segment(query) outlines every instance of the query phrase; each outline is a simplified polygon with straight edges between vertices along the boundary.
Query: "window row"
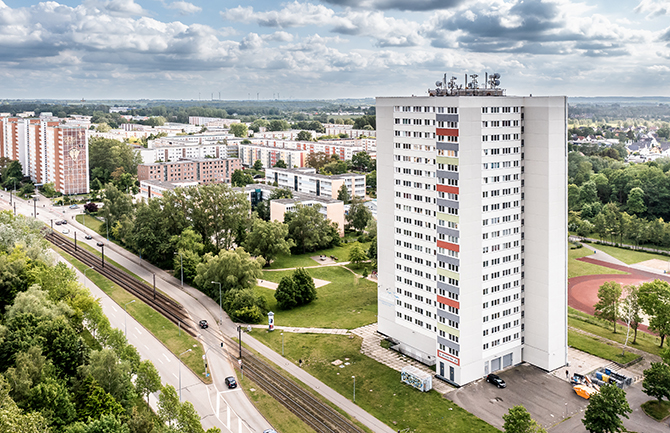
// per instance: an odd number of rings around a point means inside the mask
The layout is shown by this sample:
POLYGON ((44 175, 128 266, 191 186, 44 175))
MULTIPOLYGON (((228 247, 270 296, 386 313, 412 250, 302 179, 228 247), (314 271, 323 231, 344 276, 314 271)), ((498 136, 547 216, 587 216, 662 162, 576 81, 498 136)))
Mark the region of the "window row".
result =
POLYGON ((515 107, 511 107, 507 106, 508 107, 482 107, 482 114, 486 114, 491 113, 491 114, 504 113, 511 113, 509 112, 519 113, 520 111, 520 107, 516 106, 515 107))
POLYGON ((490 183, 488 182, 494 183, 516 181, 520 179, 520 174, 516 173, 517 174, 511 174, 499 176, 483 177, 483 182, 486 184, 490 183))
POLYGON ((513 126, 515 127, 519 126, 519 120, 496 120, 492 121, 482 121, 482 127, 509 127, 513 126))
POLYGON ((432 112, 437 113, 458 114, 458 107, 445 107, 423 106, 394 106, 394 112, 432 112))

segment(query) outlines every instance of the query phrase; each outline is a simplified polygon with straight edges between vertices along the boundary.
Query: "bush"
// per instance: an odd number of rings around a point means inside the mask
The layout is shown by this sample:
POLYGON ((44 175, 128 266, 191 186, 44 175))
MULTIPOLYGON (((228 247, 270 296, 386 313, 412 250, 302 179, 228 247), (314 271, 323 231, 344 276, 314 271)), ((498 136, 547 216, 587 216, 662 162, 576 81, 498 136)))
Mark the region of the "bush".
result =
POLYGON ((294 272, 292 276, 284 276, 280 282, 274 296, 278 303, 279 308, 286 310, 294 308, 298 306, 307 305, 317 298, 316 289, 312 277, 308 274, 306 270, 302 268, 298 268, 294 272))
POLYGON ((234 321, 249 323, 260 323, 267 311, 266 299, 261 296, 256 296, 253 289, 235 289, 229 291, 223 295, 222 307, 231 317, 234 321))

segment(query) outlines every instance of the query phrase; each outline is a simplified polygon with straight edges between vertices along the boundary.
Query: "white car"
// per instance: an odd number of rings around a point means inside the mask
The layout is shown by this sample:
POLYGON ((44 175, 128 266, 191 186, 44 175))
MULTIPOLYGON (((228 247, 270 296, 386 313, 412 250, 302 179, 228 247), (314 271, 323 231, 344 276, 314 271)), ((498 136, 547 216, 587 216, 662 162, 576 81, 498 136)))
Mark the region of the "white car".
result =
POLYGON ((62 230, 62 233, 65 234, 69 234, 69 229, 66 228, 62 230))

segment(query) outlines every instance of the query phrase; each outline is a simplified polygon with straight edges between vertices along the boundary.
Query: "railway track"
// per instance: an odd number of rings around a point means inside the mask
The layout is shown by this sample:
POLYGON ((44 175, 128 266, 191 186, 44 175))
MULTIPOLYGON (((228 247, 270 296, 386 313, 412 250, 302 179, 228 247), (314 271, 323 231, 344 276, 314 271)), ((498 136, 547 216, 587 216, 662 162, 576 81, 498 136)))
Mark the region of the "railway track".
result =
MULTIPOLYGON (((242 349, 244 373, 260 387, 318 433, 362 433, 363 431, 343 416, 290 379, 282 375, 275 369, 246 349, 242 349)), ((50 231, 44 236, 48 241, 118 285, 150 306, 176 324, 180 323, 183 330, 195 337, 199 334, 186 311, 179 303, 159 292, 154 293, 153 289, 112 265, 106 262, 103 268, 101 258, 82 248, 75 249, 74 243, 68 238, 50 231)), ((238 356, 238 344, 230 338, 225 338, 229 355, 234 358, 238 356)))
POLYGON ((47 240, 81 262, 88 267, 92 267, 96 271, 121 287, 160 313, 194 337, 198 334, 193 323, 185 309, 177 302, 160 292, 155 291, 150 287, 107 262, 102 266, 102 259, 80 247, 76 248, 73 242, 68 238, 57 233, 49 231, 45 236, 47 240))
MULTIPOLYGON (((244 374, 252 380, 260 387, 318 433, 362 433, 363 431, 339 413, 310 393, 306 391, 292 380, 282 375, 274 368, 243 347, 242 352, 243 361, 242 365, 244 374)), ((231 339, 226 339, 228 346, 228 352, 231 357, 236 357, 239 349, 236 342, 231 339)))

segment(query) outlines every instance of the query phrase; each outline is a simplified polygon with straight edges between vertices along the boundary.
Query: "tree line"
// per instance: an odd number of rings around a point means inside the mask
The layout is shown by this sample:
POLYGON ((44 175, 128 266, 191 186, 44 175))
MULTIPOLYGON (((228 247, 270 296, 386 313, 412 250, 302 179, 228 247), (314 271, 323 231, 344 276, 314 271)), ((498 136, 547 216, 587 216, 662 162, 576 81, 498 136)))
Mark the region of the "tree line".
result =
POLYGON ((122 433, 203 432, 199 417, 191 403, 179 403, 174 387, 162 386, 159 373, 149 360, 142 361, 135 347, 129 345, 122 331, 112 328, 99 303, 78 281, 75 271, 60 262, 54 266, 38 222, 6 212, 0 212, 0 223, 3 227, 3 237, 0 241, 0 304, 2 328, 0 340, 0 432, 122 433), (150 394, 161 390, 158 415, 153 415, 147 403, 150 394))

